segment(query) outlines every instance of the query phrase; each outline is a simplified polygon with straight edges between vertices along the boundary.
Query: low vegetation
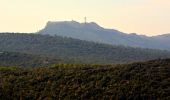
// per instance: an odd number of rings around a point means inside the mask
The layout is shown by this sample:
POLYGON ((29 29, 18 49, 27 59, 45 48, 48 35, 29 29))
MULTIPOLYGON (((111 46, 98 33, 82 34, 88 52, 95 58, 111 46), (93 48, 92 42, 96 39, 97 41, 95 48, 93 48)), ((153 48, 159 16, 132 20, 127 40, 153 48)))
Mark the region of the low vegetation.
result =
POLYGON ((64 100, 62 99, 71 100, 77 100, 82 99, 86 100, 103 99, 109 100, 113 99, 118 100, 133 100, 131 99, 140 100, 170 100, 170 59, 160 60, 155 60, 146 62, 118 65, 91 65, 83 64, 85 65, 67 64, 56 64, 49 68, 45 67, 33 68, 28 69, 18 68, 20 69, 14 68, 7 68, 7 70, 4 70, 4 67, 0 67, 0 99, 3 100, 12 100, 12 99, 16 100, 20 99, 31 100, 39 99, 40 100, 64 100))

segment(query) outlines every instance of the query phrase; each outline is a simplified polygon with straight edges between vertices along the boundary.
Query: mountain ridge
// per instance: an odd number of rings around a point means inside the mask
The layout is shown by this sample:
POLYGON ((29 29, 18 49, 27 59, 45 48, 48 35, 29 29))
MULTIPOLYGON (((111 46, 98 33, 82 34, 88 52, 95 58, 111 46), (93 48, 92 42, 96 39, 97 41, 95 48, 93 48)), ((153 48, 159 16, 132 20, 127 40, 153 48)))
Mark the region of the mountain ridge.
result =
POLYGON ((134 47, 138 47, 155 49, 170 50, 170 45, 167 45, 167 43, 165 47, 165 43, 170 42, 170 39, 168 38, 169 40, 164 41, 164 39, 158 38, 163 36, 165 35, 155 36, 151 36, 151 37, 143 35, 139 35, 135 33, 129 34, 122 32, 119 31, 114 29, 110 29, 104 28, 100 26, 96 23, 95 22, 85 23, 81 23, 74 21, 65 21, 55 22, 49 21, 45 27, 45 28, 36 33, 41 34, 46 34, 54 36, 55 35, 67 37, 69 37, 82 40, 91 41, 96 42, 109 44, 114 45, 121 45, 134 47))
POLYGON ((74 63, 101 64, 105 64, 122 63, 140 61, 155 59, 162 58, 166 58, 170 57, 170 52, 166 51, 150 49, 135 48, 131 47, 120 46, 116 46, 105 44, 96 43, 94 42, 84 41, 77 39, 69 38, 58 36, 54 36, 35 34, 28 34, 23 33, 18 34, 16 33, 1 33, 0 36, 0 51, 17 52, 30 54, 37 55, 41 55, 46 56, 52 58, 61 59, 61 61, 65 60, 65 63, 74 63))

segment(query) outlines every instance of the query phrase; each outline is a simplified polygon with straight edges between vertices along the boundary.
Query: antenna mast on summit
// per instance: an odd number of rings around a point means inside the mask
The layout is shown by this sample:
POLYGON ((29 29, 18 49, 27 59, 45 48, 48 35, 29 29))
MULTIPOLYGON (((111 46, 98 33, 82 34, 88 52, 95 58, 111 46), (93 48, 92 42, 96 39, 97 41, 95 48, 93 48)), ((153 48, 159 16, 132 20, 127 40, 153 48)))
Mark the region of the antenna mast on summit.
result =
POLYGON ((87 23, 87 18, 85 17, 84 16, 85 24, 87 23))

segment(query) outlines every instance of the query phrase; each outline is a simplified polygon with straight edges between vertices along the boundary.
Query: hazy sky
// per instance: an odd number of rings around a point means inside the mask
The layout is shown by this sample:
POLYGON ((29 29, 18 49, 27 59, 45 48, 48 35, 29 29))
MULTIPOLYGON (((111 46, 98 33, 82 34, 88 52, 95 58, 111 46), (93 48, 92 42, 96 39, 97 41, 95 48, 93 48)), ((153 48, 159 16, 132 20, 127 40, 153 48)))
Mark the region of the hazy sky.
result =
POLYGON ((47 21, 52 21, 75 20, 81 22, 85 21, 84 20, 85 15, 89 22, 93 21, 106 28, 112 28, 117 29, 124 32, 131 33, 136 32, 134 33, 149 35, 155 35, 159 34, 170 33, 170 0, 0 0, 0 32, 36 32, 44 27, 47 21))

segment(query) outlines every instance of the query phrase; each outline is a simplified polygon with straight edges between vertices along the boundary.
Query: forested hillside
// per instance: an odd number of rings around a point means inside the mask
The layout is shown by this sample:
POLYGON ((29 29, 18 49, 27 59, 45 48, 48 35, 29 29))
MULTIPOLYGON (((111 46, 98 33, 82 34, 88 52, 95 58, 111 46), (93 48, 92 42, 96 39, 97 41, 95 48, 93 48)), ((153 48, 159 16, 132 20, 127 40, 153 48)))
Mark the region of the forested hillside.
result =
POLYGON ((45 56, 51 58, 60 59, 64 61, 64 62, 77 63, 81 63, 92 64, 90 63, 99 64, 100 64, 121 63, 139 61, 154 59, 161 58, 165 58, 170 57, 170 53, 166 51, 155 50, 149 49, 134 48, 130 47, 119 46, 115 46, 84 41, 79 40, 70 38, 66 38, 57 36, 53 36, 34 34, 29 34, 5 33, 1 33, 0 36, 0 51, 14 52, 27 53, 25 54, 40 55, 45 56))
POLYGON ((0 66, 11 67, 11 66, 16 67, 14 66, 25 67, 47 67, 52 65, 56 63, 62 62, 62 60, 49 58, 48 57, 40 56, 36 55, 36 56, 31 54, 27 54, 12 52, 0 52, 0 66))
POLYGON ((104 65, 106 66, 99 65, 78 65, 58 64, 54 66, 49 68, 45 68, 25 69, 11 67, 5 68, 0 66, 0 99, 3 100, 19 100, 17 99, 34 100, 38 99, 41 100, 52 100, 50 99, 59 100, 65 100, 63 99, 72 100, 92 100, 96 99, 115 100, 170 100, 170 68, 170 59, 166 59, 164 60, 157 60, 130 64, 118 65, 104 65))

